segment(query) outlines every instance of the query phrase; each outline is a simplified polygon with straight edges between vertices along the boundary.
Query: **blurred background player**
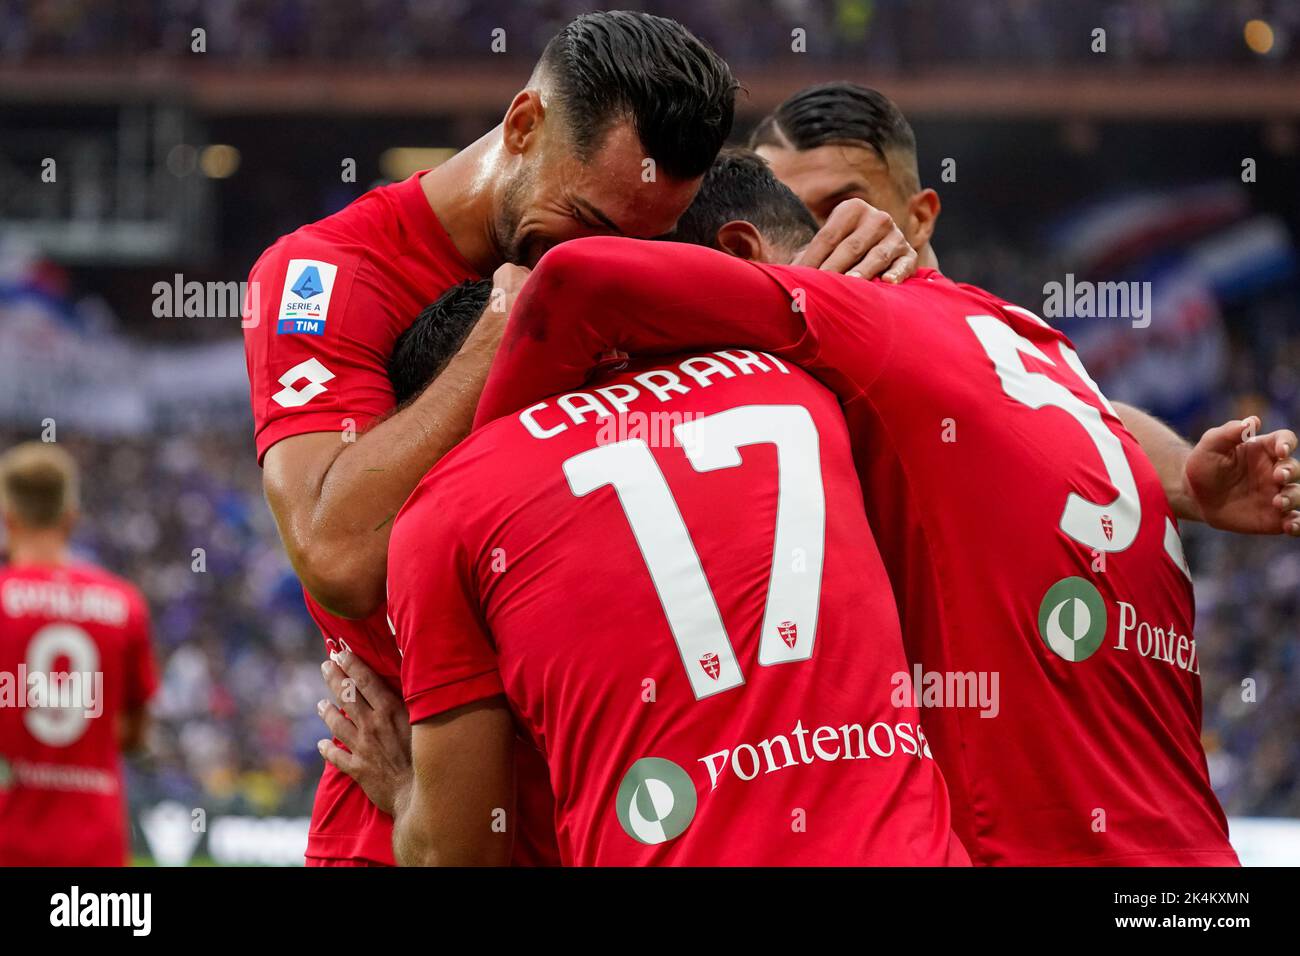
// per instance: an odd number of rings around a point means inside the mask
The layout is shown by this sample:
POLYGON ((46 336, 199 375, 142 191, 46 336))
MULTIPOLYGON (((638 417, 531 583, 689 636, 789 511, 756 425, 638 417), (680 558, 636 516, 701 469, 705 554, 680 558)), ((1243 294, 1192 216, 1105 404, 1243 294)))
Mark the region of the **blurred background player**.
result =
POLYGON ((128 858, 128 827, 120 755, 144 746, 148 703, 156 684, 146 603, 131 584, 95 566, 74 561, 69 552, 69 539, 78 510, 78 471, 70 455, 52 444, 32 442, 17 446, 0 458, 0 503, 7 535, 7 562, 0 570, 0 729, 0 866, 122 866, 128 858))

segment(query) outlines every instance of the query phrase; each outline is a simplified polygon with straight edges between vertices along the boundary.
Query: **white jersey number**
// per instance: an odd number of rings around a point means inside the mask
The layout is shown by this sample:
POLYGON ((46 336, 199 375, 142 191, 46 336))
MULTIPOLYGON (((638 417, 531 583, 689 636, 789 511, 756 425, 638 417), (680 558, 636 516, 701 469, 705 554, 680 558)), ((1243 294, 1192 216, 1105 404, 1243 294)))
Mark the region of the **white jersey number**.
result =
MULTIPOLYGON (((58 623, 45 626, 34 634, 28 646, 25 664, 28 675, 39 674, 52 686, 60 674, 75 675, 78 681, 88 679, 100 670, 100 656, 98 647, 86 631, 72 624, 58 623), (68 663, 64 670, 55 673, 54 666, 59 657, 67 657, 68 663)), ((51 690, 52 699, 25 709, 23 715, 26 728, 37 741, 50 747, 66 747, 80 739, 90 726, 84 699, 64 701, 70 706, 60 706, 59 692, 51 690)))
MULTIPOLYGON (((673 433, 695 471, 700 473, 741 466, 741 447, 758 444, 775 445, 778 471, 778 501, 769 585, 759 644, 759 662, 762 666, 809 659, 813 652, 819 608, 825 537, 825 503, 818 434, 810 413, 800 405, 750 406, 736 408, 675 426, 673 433)), ((580 498, 608 485, 614 488, 651 577, 697 700, 744 684, 744 678, 695 547, 661 469, 644 441, 633 439, 594 448, 564 461, 563 468, 571 491, 580 498)))
MULTIPOLYGON (((1005 393, 1031 408, 1054 407, 1066 412, 1078 422, 1093 443, 1117 495, 1111 502, 1093 502, 1074 492, 1069 492, 1060 521, 1060 529, 1073 539, 1099 552, 1118 552, 1127 549, 1136 538, 1141 521, 1141 506, 1134 477, 1119 439, 1107 426, 1097 408, 1083 401, 1067 388, 1042 373, 1028 371, 1020 357, 1022 353, 1050 365, 1057 364, 1028 339, 1016 332, 1000 319, 987 315, 967 316, 967 321, 994 365, 1005 393)), ((1082 365, 1072 351, 1062 347, 1063 360, 1076 372, 1082 372, 1082 365)), ((1081 377, 1095 393, 1096 385, 1083 373, 1081 377)))

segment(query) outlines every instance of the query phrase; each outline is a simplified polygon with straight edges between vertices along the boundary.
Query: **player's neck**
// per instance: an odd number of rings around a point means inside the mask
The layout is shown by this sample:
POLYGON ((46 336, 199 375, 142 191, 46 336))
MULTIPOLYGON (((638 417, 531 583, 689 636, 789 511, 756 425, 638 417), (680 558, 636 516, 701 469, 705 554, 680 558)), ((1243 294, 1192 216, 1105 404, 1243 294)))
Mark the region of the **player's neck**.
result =
POLYGON ((939 264, 935 253, 930 243, 926 243, 918 252, 918 268, 930 268, 939 271, 939 264))
POLYGON ((9 564, 14 567, 25 566, 59 566, 67 564, 69 559, 69 551, 66 538, 61 531, 29 531, 18 534, 11 534, 9 545, 9 564))
POLYGON ((490 276, 503 261, 493 234, 493 170, 501 134, 499 126, 422 177, 421 184, 427 201, 461 255, 483 276, 490 276))

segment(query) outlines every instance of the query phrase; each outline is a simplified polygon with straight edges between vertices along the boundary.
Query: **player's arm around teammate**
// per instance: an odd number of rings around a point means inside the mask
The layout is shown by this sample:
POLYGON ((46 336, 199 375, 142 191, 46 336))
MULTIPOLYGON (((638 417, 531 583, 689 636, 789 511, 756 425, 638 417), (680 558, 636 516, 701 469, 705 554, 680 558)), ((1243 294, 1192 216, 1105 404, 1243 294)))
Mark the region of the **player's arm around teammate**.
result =
MULTIPOLYGON (((522 292, 502 340, 502 359, 492 368, 476 418, 478 425, 553 393, 579 387, 600 355, 616 348, 630 354, 652 354, 687 347, 748 346, 768 350, 803 365, 848 402, 864 383, 847 381, 837 371, 849 354, 875 352, 863 328, 841 327, 818 313, 810 296, 801 303, 762 271, 712 252, 685 254, 679 248, 596 238, 571 244, 545 257, 522 292), (554 288, 594 306, 584 310, 580 322, 548 308, 554 288)), ((1155 463, 1179 518, 1201 520, 1217 528, 1242 533, 1300 535, 1300 463, 1290 457, 1298 445, 1295 433, 1285 429, 1254 438, 1260 420, 1235 421, 1209 430, 1192 449, 1165 426, 1143 413, 1121 418, 1155 463)), ((761 254, 761 246, 752 243, 742 251, 761 254)), ((867 356, 863 367, 876 367, 867 356)))
MULTIPOLYGON (((401 698, 355 655, 345 651, 322 667, 335 702, 321 701, 317 711, 344 748, 328 740, 320 741, 321 754, 334 766, 355 780, 378 808, 392 815, 400 790, 409 785, 411 729, 401 698)), ((849 206, 851 214, 831 225, 831 240, 819 247, 814 241, 803 254, 830 255, 842 246, 846 255, 860 241, 871 243, 864 260, 849 256, 844 263, 876 273, 883 269, 906 276, 915 268, 915 256, 908 246, 900 252, 892 247, 897 244, 898 232, 888 217, 883 224, 870 206, 849 206)), ((505 266, 495 276, 496 289, 505 289, 504 312, 508 313, 529 272, 521 267, 505 266)), ((792 335, 801 327, 791 322, 792 335)))
POLYGON ((336 432, 314 432, 280 440, 267 452, 264 462, 264 490, 294 569, 313 596, 331 611, 345 617, 365 616, 383 601, 385 568, 391 520, 422 476, 469 431, 478 397, 498 343, 510 303, 527 276, 527 270, 510 264, 497 270, 493 283, 502 291, 505 305, 489 306, 459 352, 440 375, 413 401, 349 443, 336 432))
POLYGON ((514 818, 513 776, 514 726, 503 696, 467 704, 414 725, 411 739, 413 772, 408 785, 398 790, 394 810, 394 854, 400 866, 501 866, 510 863, 514 829, 493 825, 493 821, 514 818))
MULTIPOLYGON (((337 432, 313 432, 283 439, 269 449, 264 460, 264 489, 292 565, 309 592, 326 608, 342 617, 363 618, 382 603, 389 522, 423 474, 468 433, 480 392, 493 358, 509 308, 528 274, 528 269, 507 264, 496 271, 493 285, 502 291, 486 321, 480 321, 460 351, 436 380, 414 401, 351 442, 342 441, 337 432)), ((802 254, 800 262, 826 270, 854 272, 866 279, 879 274, 891 282, 901 281, 916 272, 917 256, 890 216, 862 201, 843 203, 802 254)))
POLYGON ((318 712, 334 737, 345 745, 341 748, 331 740, 320 740, 318 747, 323 757, 358 783, 375 806, 394 817, 400 796, 411 788, 412 730, 404 700, 387 683, 350 651, 342 651, 335 661, 325 661, 321 670, 335 702, 319 701, 318 712), (342 713, 340 706, 347 708, 347 714, 342 713))
POLYGON ((326 662, 322 670, 336 701, 347 705, 347 717, 335 706, 322 701, 319 713, 346 750, 330 741, 321 741, 322 754, 339 769, 353 777, 375 805, 394 817, 394 853, 400 866, 460 865, 504 865, 509 863, 514 830, 491 825, 495 819, 514 819, 514 726, 503 696, 477 701, 411 726, 403 699, 353 654, 344 651, 338 663, 326 662))

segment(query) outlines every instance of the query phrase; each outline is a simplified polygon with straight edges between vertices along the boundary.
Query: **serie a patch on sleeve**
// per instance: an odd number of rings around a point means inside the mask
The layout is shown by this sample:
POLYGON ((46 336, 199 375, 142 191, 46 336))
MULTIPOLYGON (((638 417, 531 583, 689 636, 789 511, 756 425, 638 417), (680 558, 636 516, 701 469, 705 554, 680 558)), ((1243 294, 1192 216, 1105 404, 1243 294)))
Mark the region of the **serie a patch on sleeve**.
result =
POLYGON ((288 264, 285 281, 277 315, 276 334, 303 334, 320 336, 324 334, 338 266, 323 261, 306 259, 291 259, 288 264))

